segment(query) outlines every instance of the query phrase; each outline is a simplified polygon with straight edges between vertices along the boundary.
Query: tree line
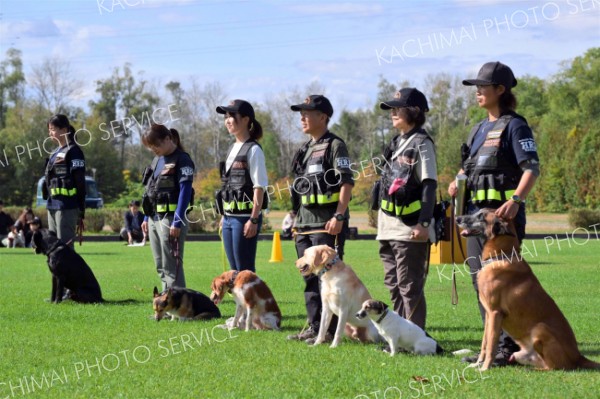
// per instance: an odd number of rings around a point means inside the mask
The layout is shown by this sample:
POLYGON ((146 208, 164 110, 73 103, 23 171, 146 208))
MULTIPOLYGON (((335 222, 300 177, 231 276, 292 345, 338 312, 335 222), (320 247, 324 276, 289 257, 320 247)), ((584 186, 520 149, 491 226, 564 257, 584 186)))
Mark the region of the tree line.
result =
MULTIPOLYGON (((110 75, 95 82, 95 96, 87 102, 87 110, 78 104, 83 84, 66 60, 53 57, 25 70, 19 49, 10 48, 0 64, 0 198, 14 205, 28 205, 34 202, 35 185, 42 173, 45 160, 54 144, 47 141, 47 118, 56 113, 65 113, 78 131, 78 142, 84 149, 89 173, 93 174, 107 203, 140 195, 140 173, 153 157, 140 143, 141 135, 152 122, 165 123, 179 130, 185 148, 196 164, 198 174, 194 184, 199 197, 209 200, 219 183, 217 168, 219 160, 224 158, 231 140, 215 108, 235 98, 235 93, 228 93, 219 82, 204 82, 194 75, 184 82, 151 80, 128 64, 115 68, 110 75)), ((585 54, 561 63, 559 72, 548 79, 520 75, 515 91, 519 104, 516 111, 527 119, 534 132, 541 161, 541 176, 527 204, 534 211, 562 212, 574 208, 600 208, 600 48, 590 48, 585 54)), ((428 76, 420 89, 427 95, 430 110, 425 127, 435 140, 441 193, 445 197, 445 189, 460 167, 460 144, 465 140, 472 125, 486 116, 485 112, 476 106, 474 89, 462 85, 462 76, 442 72, 428 76)), ((337 120, 329 129, 347 142, 351 159, 359 166, 362 160, 362 173, 353 193, 355 207, 366 202, 371 183, 376 178, 370 160, 378 157, 395 132, 388 113, 379 109, 379 102, 390 99, 399 88, 414 85, 409 81, 393 82, 380 75, 377 94, 372 103, 356 110, 336 109, 337 120)), ((284 187, 291 174, 291 159, 305 138, 300 130, 298 114, 290 111, 290 104, 301 101, 309 94, 329 92, 318 81, 302 87, 289 87, 261 102, 251 99, 265 133, 261 143, 265 153, 270 183, 284 187)), ((278 202, 274 205, 284 207, 285 198, 278 202)))

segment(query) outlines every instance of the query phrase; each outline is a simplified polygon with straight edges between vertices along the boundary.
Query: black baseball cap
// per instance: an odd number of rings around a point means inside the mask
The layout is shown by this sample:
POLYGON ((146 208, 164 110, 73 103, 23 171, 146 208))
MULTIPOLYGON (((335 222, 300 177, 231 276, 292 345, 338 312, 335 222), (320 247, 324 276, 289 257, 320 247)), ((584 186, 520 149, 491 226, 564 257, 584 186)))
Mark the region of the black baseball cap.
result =
POLYGON ((218 106, 215 111, 220 114, 224 114, 229 113, 233 114, 238 113, 243 116, 248 116, 251 120, 255 120, 255 113, 253 108, 251 104, 244 100, 236 99, 232 101, 228 106, 218 106))
POLYGON ((310 110, 317 110, 325 114, 331 118, 333 114, 333 108, 329 100, 325 96, 321 95, 310 95, 305 99, 304 103, 294 105, 290 106, 292 111, 310 110))
POLYGON ((33 224, 42 226, 41 225, 41 219, 37 216, 32 219, 32 220, 27 223, 29 224, 33 224))
POLYGON ((503 85, 504 87, 509 89, 517 85, 517 81, 510 67, 497 61, 495 62, 489 62, 484 64, 479 71, 476 79, 471 79, 463 80, 463 85, 469 86, 478 85, 503 85))
POLYGON ((424 113, 429 111, 427 100, 424 94, 415 88, 403 88, 395 94, 394 98, 395 99, 380 103, 380 108, 383 110, 388 110, 392 108, 419 107, 424 113))
POLYGON ((129 204, 130 208, 131 206, 135 206, 140 207, 140 201, 138 200, 133 200, 132 201, 131 200, 129 204))

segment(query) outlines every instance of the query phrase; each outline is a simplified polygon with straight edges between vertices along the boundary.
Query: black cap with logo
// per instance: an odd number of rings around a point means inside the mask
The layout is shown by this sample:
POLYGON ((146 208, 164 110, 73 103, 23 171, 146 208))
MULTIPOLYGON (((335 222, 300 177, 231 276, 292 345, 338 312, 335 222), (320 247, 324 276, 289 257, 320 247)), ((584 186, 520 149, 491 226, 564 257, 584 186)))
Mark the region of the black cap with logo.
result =
POLYGON ((429 111, 427 100, 424 94, 415 88, 403 88, 395 94, 394 99, 380 103, 380 108, 384 110, 388 110, 392 108, 419 107, 424 113, 429 111))
POLYGON ((230 102, 229 106, 218 106, 215 111, 220 114, 224 114, 228 113, 235 114, 237 113, 243 116, 250 117, 251 121, 255 119, 255 113, 253 108, 251 104, 244 100, 237 99, 230 102))
POLYGON ((27 223, 30 224, 34 224, 40 226, 41 226, 41 220, 40 218, 36 216, 37 217, 35 217, 27 223))
POLYGON ((333 108, 329 100, 325 96, 321 95, 311 95, 305 99, 304 103, 294 105, 290 106, 292 111, 310 110, 317 110, 324 113, 330 118, 333 114, 333 108))
POLYGON ((517 81, 511 69, 506 65, 499 62, 488 62, 483 65, 479 71, 476 79, 471 79, 463 80, 463 85, 469 86, 476 85, 484 86, 487 85, 502 85, 506 88, 509 89, 517 85, 517 81))

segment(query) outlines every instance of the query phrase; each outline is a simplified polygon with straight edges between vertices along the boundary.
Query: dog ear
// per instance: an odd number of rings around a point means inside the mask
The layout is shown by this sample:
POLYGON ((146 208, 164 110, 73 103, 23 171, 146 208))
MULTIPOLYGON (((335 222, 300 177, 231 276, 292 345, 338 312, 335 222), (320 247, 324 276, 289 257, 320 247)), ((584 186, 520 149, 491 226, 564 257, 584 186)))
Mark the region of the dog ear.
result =
POLYGON ((505 235, 509 235, 514 236, 514 234, 510 231, 509 224, 509 223, 500 218, 495 218, 492 227, 492 237, 500 236, 505 235))
POLYGON ((315 266, 319 266, 325 264, 328 260, 333 258, 334 257, 336 252, 333 249, 326 245, 321 245, 315 249, 315 255, 313 261, 313 265, 315 266))
POLYGON ((153 295, 154 297, 158 297, 159 295, 159 293, 157 287, 155 286, 153 291, 153 295))
POLYGON ((386 309, 388 309, 388 305, 386 303, 382 302, 381 303, 383 307, 384 312, 386 309))

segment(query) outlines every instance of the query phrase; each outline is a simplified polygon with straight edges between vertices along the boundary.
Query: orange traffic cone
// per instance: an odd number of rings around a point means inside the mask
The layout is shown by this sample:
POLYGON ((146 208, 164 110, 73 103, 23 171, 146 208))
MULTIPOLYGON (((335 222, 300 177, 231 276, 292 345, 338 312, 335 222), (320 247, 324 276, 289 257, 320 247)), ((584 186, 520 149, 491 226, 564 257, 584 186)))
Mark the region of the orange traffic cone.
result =
POLYGON ((277 232, 274 232, 272 248, 271 259, 268 261, 271 263, 278 263, 283 261, 282 250, 280 238, 280 233, 276 231, 277 232))

